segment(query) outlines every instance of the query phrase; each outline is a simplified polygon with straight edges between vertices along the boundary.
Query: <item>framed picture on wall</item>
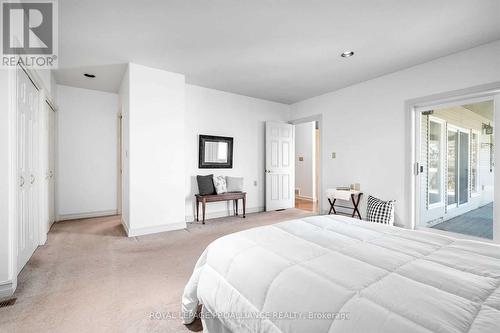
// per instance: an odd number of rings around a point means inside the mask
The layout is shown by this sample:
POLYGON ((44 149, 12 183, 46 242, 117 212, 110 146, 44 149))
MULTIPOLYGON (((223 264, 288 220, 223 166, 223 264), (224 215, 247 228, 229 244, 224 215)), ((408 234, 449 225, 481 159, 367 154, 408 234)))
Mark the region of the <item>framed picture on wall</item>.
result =
POLYGON ((213 168, 232 168, 233 164, 233 138, 231 137, 214 136, 204 135, 199 135, 199 168, 204 168, 208 169, 213 168))

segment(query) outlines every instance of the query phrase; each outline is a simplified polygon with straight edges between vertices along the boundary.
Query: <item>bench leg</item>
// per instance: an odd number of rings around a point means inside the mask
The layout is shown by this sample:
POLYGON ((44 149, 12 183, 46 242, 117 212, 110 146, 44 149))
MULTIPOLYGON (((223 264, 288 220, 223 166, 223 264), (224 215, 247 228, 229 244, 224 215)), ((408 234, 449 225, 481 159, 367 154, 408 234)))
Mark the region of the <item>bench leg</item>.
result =
POLYGON ((204 200, 202 203, 202 224, 205 224, 205 215, 206 203, 204 200))
POLYGON ((243 202, 243 218, 247 217, 246 216, 246 196, 244 196, 242 200, 243 202))
POLYGON ((238 208, 239 210, 238 205, 238 199, 236 199, 235 201, 234 199, 236 207, 235 212, 235 216, 238 216, 238 208))
POLYGON ((197 198, 196 203, 196 221, 199 221, 199 201, 197 198))

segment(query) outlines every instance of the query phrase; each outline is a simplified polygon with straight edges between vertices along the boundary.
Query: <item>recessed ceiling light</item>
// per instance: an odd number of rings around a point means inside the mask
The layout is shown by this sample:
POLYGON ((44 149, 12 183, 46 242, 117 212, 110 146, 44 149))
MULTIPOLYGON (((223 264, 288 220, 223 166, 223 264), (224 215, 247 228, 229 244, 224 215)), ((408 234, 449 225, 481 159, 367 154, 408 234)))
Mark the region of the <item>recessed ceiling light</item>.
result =
POLYGON ((354 52, 352 51, 345 51, 347 52, 343 52, 341 55, 341 57, 348 58, 346 57, 350 57, 354 55, 354 52))
POLYGON ((95 75, 86 73, 85 72, 84 76, 90 78, 95 78, 95 75))

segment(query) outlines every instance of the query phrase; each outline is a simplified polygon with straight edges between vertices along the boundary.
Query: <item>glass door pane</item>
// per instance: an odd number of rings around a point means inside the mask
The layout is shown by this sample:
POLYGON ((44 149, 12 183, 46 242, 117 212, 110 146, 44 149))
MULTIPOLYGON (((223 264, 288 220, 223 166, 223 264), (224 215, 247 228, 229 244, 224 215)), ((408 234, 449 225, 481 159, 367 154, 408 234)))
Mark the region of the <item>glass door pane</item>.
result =
POLYGON ((457 203, 457 167, 458 161, 457 157, 458 137, 458 132, 456 131, 448 130, 447 158, 447 165, 448 163, 447 174, 447 205, 456 205, 457 203))
POLYGON ((429 158, 428 165, 428 185, 429 205, 442 203, 442 130, 443 124, 434 121, 430 121, 429 126, 429 135, 428 154, 429 158))
POLYGON ((460 132, 460 138, 459 142, 460 146, 459 157, 459 204, 463 204, 468 202, 469 194, 469 134, 465 132, 460 132))

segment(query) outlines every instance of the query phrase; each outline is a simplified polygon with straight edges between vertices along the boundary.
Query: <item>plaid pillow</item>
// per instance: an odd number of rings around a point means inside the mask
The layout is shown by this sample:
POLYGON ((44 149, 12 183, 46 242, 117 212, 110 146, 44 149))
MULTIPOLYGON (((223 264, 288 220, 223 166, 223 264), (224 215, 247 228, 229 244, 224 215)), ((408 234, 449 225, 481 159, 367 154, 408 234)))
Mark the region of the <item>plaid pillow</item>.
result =
POLYGON ((374 197, 369 196, 367 206, 367 220, 371 222, 381 223, 390 225, 394 225, 394 201, 384 201, 374 197))

